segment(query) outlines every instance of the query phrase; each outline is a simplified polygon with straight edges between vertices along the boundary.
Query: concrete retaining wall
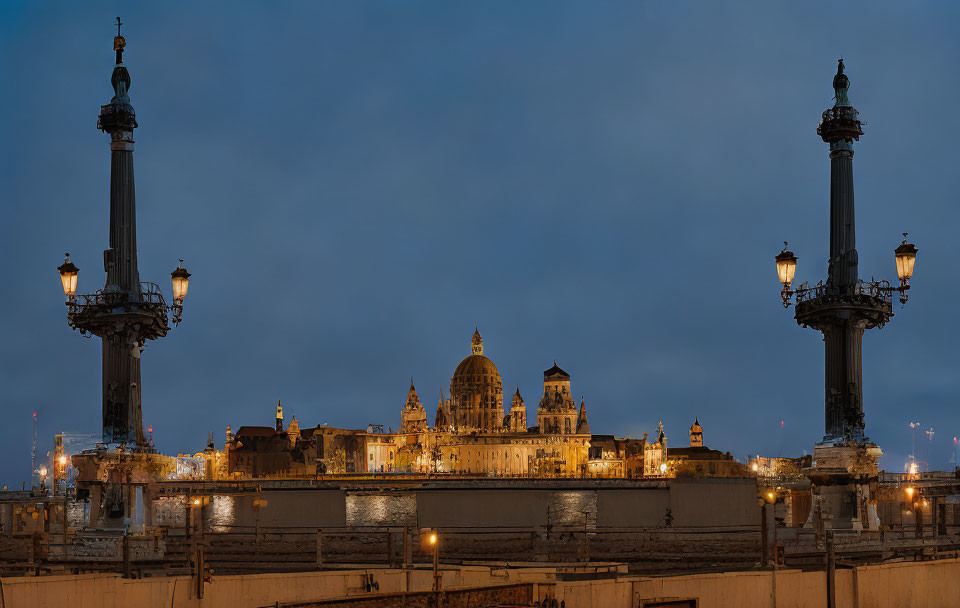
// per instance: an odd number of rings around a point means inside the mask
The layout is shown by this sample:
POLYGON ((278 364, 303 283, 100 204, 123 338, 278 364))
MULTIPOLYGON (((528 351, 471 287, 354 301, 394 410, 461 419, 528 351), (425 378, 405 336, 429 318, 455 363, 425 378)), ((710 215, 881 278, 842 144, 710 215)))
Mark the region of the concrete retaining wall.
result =
MULTIPOLYGON (((51 576, 0 579, 0 608, 130 608, 257 608, 295 602, 317 602, 367 595, 362 584, 370 573, 379 585, 378 595, 430 590, 431 571, 375 570, 377 569, 215 577, 203 600, 193 599, 191 579, 185 577, 127 580, 111 575, 51 576)), ((792 570, 727 573, 651 578, 633 576, 587 581, 557 581, 555 571, 549 568, 492 569, 479 567, 466 567, 443 571, 444 589, 531 584, 534 601, 550 596, 565 601, 566 608, 633 608, 642 600, 673 598, 697 598, 699 608, 725 608, 733 606, 784 608, 822 608, 826 603, 825 573, 792 570)), ((837 608, 953 608, 960 602, 960 559, 869 566, 837 571, 837 608)), ((365 603, 370 606, 396 606, 395 598, 384 598, 384 604, 365 603)))

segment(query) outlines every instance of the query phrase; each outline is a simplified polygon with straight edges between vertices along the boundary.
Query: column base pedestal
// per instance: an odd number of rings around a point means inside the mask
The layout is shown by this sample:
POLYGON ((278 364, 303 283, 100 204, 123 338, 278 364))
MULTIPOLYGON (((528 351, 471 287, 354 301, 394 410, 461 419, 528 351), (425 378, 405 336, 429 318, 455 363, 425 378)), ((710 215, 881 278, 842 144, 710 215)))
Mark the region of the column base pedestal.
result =
POLYGON ((879 529, 880 524, 875 503, 871 501, 870 488, 878 478, 881 449, 871 441, 857 442, 835 440, 822 442, 815 445, 813 467, 803 469, 802 473, 810 479, 812 494, 811 511, 805 526, 821 530, 825 528, 856 531, 879 529))

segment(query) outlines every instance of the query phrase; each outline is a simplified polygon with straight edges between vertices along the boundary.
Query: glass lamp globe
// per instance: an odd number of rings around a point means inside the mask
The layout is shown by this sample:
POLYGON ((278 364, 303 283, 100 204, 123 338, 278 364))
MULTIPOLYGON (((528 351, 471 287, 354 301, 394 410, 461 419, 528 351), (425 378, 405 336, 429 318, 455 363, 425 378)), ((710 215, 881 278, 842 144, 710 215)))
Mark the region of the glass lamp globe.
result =
POLYGON ((65 253, 66 258, 64 263, 57 268, 60 276, 64 293, 67 297, 71 297, 76 294, 78 283, 78 275, 79 269, 72 262, 69 258, 69 253, 65 253))
POLYGON ((788 285, 793 282, 797 265, 798 258, 792 252, 787 250, 787 244, 785 241, 783 250, 775 257, 778 276, 779 281, 784 285, 788 285))
POLYGON ((907 281, 913 276, 915 263, 916 259, 917 249, 913 244, 907 243, 906 239, 907 233, 904 233, 904 241, 895 249, 895 256, 898 278, 902 281, 907 281))
POLYGON ((182 266, 183 261, 181 258, 179 266, 171 273, 172 288, 173 290, 173 296, 175 301, 182 301, 185 297, 188 290, 190 273, 182 266))

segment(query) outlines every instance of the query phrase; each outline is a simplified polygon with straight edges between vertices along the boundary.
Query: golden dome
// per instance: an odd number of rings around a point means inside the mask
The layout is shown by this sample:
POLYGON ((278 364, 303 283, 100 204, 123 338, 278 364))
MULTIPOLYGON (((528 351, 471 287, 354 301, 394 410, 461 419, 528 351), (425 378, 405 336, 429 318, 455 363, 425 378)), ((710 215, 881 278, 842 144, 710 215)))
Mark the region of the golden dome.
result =
POLYGON ((461 361, 457 367, 451 379, 450 388, 452 412, 455 424, 464 430, 470 429, 493 430, 501 427, 503 415, 502 379, 496 365, 483 354, 482 340, 477 330, 471 340, 472 354, 461 361))
POLYGON ((483 383, 493 382, 498 386, 498 392, 502 392, 502 382, 499 372, 494 363, 483 354, 483 341, 477 328, 471 339, 471 347, 473 354, 462 360, 456 369, 451 380, 451 395, 456 394, 456 388, 471 389, 480 387, 483 383))

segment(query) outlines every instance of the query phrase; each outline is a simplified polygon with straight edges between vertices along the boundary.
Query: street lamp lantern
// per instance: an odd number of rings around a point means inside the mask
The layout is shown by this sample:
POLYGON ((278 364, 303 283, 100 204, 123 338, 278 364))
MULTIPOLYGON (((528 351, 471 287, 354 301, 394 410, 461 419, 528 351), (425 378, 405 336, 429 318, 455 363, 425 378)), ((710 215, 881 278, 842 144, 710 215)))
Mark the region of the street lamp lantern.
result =
POLYGON ((171 277, 174 301, 182 301, 187 294, 190 274, 182 265, 184 260, 180 258, 178 267, 171 273, 171 277))
POLYGON ((190 273, 182 266, 184 260, 180 259, 178 267, 171 273, 171 277, 174 301, 171 307, 172 315, 172 320, 176 326, 182 320, 183 302, 188 290, 190 273))
POLYGON ((788 243, 784 240, 784 249, 775 257, 779 281, 787 288, 792 283, 795 275, 798 259, 792 252, 787 250, 788 243))
POLYGON ((69 252, 65 254, 65 262, 57 268, 61 279, 63 290, 66 297, 71 298, 75 296, 77 289, 79 268, 73 264, 69 257, 69 252))
POLYGON ((895 255, 898 277, 903 285, 906 285, 908 281, 912 278, 916 259, 917 249, 913 244, 907 242, 907 233, 904 233, 904 241, 895 249, 895 255))

